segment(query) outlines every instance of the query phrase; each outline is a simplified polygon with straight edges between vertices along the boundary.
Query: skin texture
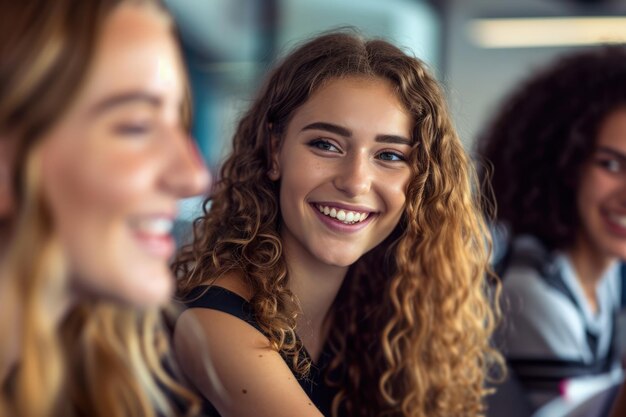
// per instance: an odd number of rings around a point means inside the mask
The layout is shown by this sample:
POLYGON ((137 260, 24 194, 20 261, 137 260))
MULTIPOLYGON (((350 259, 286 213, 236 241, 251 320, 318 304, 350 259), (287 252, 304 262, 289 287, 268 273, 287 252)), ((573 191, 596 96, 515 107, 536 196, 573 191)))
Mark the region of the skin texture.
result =
POLYGON ((90 72, 80 93, 61 120, 42 138, 40 147, 42 191, 49 206, 59 239, 69 263, 75 296, 95 294, 140 306, 146 306, 166 302, 173 291, 173 282, 167 263, 174 250, 174 243, 170 233, 170 226, 176 214, 176 200, 205 191, 208 184, 208 175, 181 124, 181 106, 184 95, 181 61, 167 19, 153 8, 124 5, 115 10, 105 25, 90 72))
POLYGON ((410 174, 406 159, 410 150, 410 136, 411 120, 385 80, 350 79, 332 80, 311 97, 299 110, 290 122, 284 139, 275 153, 273 171, 269 176, 274 180, 280 179, 280 203, 282 219, 281 235, 290 252, 294 263, 320 264, 316 268, 331 266, 343 268, 352 264, 363 254, 379 244, 395 227, 402 213, 405 201, 405 190, 410 174), (330 216, 321 217, 318 204, 348 211, 368 213, 369 226, 353 232, 336 229, 321 220, 330 216), (396 136, 407 143, 390 143, 384 141, 383 135, 396 136), (324 123, 345 129, 344 134, 322 125, 324 123))
MULTIPOLYGON (((268 174, 272 180, 280 181, 281 234, 290 277, 289 286, 299 301, 303 312, 297 318, 298 335, 314 361, 318 358, 327 334, 325 318, 350 265, 388 236, 397 224, 404 209, 407 183, 411 174, 409 166, 403 159, 409 153, 412 121, 386 81, 375 78, 345 78, 331 80, 322 86, 294 113, 283 138, 274 138, 272 168, 268 174), (321 204, 366 212, 372 217, 362 225, 334 225, 335 220, 324 218, 315 204, 321 204), (337 125, 352 134, 338 133, 337 125)), ((190 309, 183 313, 177 324, 175 337, 176 349, 184 370, 200 390, 217 408, 222 416, 321 416, 302 389, 280 355, 270 348, 268 339, 246 323, 230 315, 210 309, 190 309), (219 395, 203 367, 197 365, 207 359, 211 361, 228 394, 219 395), (202 334, 201 341, 187 336, 193 334, 202 334)), ((249 294, 241 276, 231 274, 220 278, 214 283, 249 298, 249 294)))
MULTIPOLYGON (((595 150, 587 163, 583 166, 577 199, 581 227, 576 243, 572 249, 573 259, 580 277, 600 277, 602 273, 610 264, 618 259, 626 259, 626 108, 621 108, 609 114, 602 124, 598 133, 595 150)), ((595 282, 591 278, 585 287, 589 289, 590 300, 595 306, 595 282)))

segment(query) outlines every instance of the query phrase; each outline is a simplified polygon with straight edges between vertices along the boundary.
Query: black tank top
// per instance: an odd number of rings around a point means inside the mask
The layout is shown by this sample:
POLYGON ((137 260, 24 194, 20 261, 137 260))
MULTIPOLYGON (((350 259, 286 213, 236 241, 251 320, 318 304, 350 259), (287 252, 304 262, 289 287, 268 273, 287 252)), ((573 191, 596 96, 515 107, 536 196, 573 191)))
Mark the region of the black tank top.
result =
MULTIPOLYGON (((215 286, 198 286, 185 297, 185 305, 189 308, 205 308, 220 311, 234 316, 248 323, 260 332, 264 333, 257 321, 252 307, 246 300, 237 294, 224 288, 215 286)), ((324 416, 331 416, 331 407, 334 396, 338 392, 338 388, 328 386, 326 382, 326 370, 332 358, 328 343, 324 347, 317 363, 311 362, 310 373, 304 377, 299 377, 295 371, 291 360, 284 360, 287 364, 303 389, 315 405, 324 416)), ((210 417, 221 417, 218 412, 208 400, 203 399, 203 414, 210 417)), ((310 355, 302 348, 302 355, 310 361, 310 355)), ((332 380, 336 381, 336 375, 332 375, 332 380)))

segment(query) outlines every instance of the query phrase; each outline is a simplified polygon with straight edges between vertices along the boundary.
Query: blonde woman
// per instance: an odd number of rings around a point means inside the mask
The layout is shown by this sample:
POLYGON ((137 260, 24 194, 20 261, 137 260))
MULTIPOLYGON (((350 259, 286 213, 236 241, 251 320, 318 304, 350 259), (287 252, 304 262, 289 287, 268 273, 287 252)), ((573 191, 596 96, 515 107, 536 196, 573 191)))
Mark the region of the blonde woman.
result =
POLYGON ((209 178, 183 128, 186 80, 170 17, 155 0, 80 0, 26 1, 0 3, 0 225, 0 335, 0 416, 40 417, 63 416, 147 417, 177 415, 177 411, 163 391, 167 390, 185 407, 193 397, 164 371, 169 346, 160 324, 159 308, 167 303, 174 287, 167 261, 175 249, 170 233, 178 199, 204 191, 209 178))
POLYGON ((221 170, 221 179, 204 215, 196 222, 195 241, 181 252, 175 264, 180 294, 190 308, 181 315, 175 331, 175 346, 183 369, 204 396, 206 414, 243 417, 316 416, 476 416, 481 413, 486 369, 502 360, 488 345, 495 319, 485 292, 485 274, 488 259, 487 236, 478 202, 472 192, 474 174, 449 117, 440 87, 422 62, 383 40, 365 40, 352 34, 339 32, 320 36, 297 48, 275 68, 236 130, 232 153, 221 170), (218 395, 200 364, 205 353, 211 358, 228 395, 218 395), (199 328, 206 344, 193 342, 199 328))

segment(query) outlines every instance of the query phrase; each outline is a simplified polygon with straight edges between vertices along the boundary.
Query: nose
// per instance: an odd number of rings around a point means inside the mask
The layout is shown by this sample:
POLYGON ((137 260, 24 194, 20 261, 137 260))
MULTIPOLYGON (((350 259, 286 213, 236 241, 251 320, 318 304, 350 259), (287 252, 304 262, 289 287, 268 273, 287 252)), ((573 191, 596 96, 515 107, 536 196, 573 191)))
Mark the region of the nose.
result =
POLYGON ((372 182, 372 167, 370 166, 367 154, 363 153, 356 153, 342 160, 333 181, 335 187, 349 197, 354 197, 368 193, 370 191, 372 182))
POLYGON ((189 197, 204 193, 209 189, 211 182, 211 176, 202 159, 196 144, 189 136, 180 133, 170 138, 174 144, 168 152, 170 151, 168 168, 164 176, 164 181, 168 190, 174 194, 179 198, 189 197))

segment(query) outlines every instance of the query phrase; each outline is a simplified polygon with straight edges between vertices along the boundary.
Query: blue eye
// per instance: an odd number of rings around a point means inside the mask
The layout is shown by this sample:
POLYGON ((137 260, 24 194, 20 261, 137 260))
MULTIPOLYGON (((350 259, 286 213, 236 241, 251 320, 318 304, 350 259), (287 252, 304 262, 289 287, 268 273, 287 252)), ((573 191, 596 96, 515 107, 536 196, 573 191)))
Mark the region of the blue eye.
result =
POLYGON ((379 153, 378 158, 384 161, 406 161, 406 158, 402 154, 394 152, 386 151, 379 153))
POLYGON ((338 148, 334 145, 328 141, 323 139, 316 139, 309 142, 309 146, 318 149, 325 151, 334 152, 340 152, 338 148))
POLYGON ((623 169, 622 165, 618 160, 614 159, 601 159, 597 161, 597 164, 603 168, 607 171, 613 173, 617 173, 622 171, 623 169))

